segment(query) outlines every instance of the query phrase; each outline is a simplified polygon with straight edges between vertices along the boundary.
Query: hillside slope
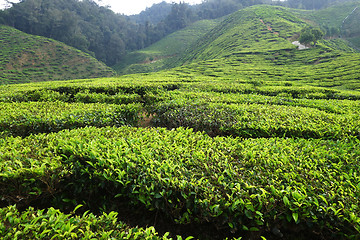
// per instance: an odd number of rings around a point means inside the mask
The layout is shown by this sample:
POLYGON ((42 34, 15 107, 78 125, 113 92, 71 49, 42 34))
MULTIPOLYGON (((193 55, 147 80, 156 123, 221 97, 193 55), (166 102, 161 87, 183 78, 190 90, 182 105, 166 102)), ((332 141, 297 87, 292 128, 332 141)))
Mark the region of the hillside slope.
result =
POLYGON ((306 23, 302 20, 282 7, 274 6, 255 6, 243 9, 233 14, 204 36, 184 54, 181 62, 186 62, 196 60, 206 60, 224 57, 239 53, 249 53, 264 52, 283 49, 295 49, 296 47, 291 44, 291 40, 295 35, 299 33, 302 28, 306 23))
POLYGON ((214 78, 220 78, 224 80, 236 80, 240 82, 254 84, 259 87, 263 85, 265 81, 271 81, 264 85, 277 85, 277 81, 287 80, 289 85, 300 85, 304 84, 313 86, 352 90, 360 90, 358 71, 359 72, 358 64, 360 57, 345 41, 338 39, 320 41, 317 46, 304 50, 299 50, 291 42, 297 39, 302 28, 309 25, 299 18, 295 16, 291 9, 287 8, 262 5, 250 7, 239 11, 231 15, 212 30, 206 34, 187 50, 174 64, 179 77, 187 80, 192 79, 194 74, 214 78))
POLYGON ((309 20, 314 24, 320 26, 325 32, 328 37, 333 37, 338 38, 339 36, 347 40, 353 44, 356 48, 360 49, 360 30, 359 26, 360 18, 360 0, 343 3, 339 3, 328 8, 317 11, 305 11, 293 10, 293 12, 297 13, 299 17, 305 18, 309 20))
POLYGON ((173 60, 173 58, 183 52, 201 37, 217 25, 222 20, 218 19, 215 20, 205 20, 199 21, 184 29, 180 30, 165 37, 159 41, 144 49, 129 53, 122 62, 112 67, 117 73, 121 74, 142 73, 156 71, 160 70, 166 67, 167 64, 173 60))
MULTIPOLYGON (((144 73, 157 71, 168 68, 181 66, 181 65, 193 62, 222 58, 224 57, 228 58, 233 55, 246 54, 262 54, 275 51, 284 50, 296 50, 296 46, 292 45, 291 42, 298 39, 301 29, 306 26, 315 25, 321 26, 323 30, 324 28, 319 16, 323 15, 329 19, 334 13, 327 10, 315 11, 296 10, 279 6, 261 5, 257 5, 240 10, 224 18, 213 20, 204 20, 196 23, 187 28, 174 33, 166 37, 147 48, 128 54, 123 62, 112 67, 120 74, 144 73), (316 13, 319 18, 314 18, 316 13)), ((355 52, 354 48, 350 46, 348 42, 342 39, 330 39, 319 42, 324 48, 348 52, 355 52)), ((343 4, 344 13, 354 5, 343 4)), ((334 19, 341 19, 344 17, 341 16, 334 19)))
POLYGON ((76 48, 84 52, 93 54, 96 59, 105 63, 109 66, 113 65, 120 61, 127 51, 132 51, 142 48, 149 39, 145 33, 145 28, 141 28, 123 15, 114 13, 113 11, 105 7, 100 7, 95 1, 91 0, 82 1, 76 0, 26 0, 12 5, 12 7, 0 12, 0 23, 14 27, 19 30, 31 34, 51 38, 76 48))
POLYGON ((59 42, 46 38, 27 34, 13 28, 6 26, 0 25, 0 84, 19 83, 40 81, 63 80, 85 78, 106 77, 114 75, 114 72, 108 67, 94 58, 80 51, 59 42))

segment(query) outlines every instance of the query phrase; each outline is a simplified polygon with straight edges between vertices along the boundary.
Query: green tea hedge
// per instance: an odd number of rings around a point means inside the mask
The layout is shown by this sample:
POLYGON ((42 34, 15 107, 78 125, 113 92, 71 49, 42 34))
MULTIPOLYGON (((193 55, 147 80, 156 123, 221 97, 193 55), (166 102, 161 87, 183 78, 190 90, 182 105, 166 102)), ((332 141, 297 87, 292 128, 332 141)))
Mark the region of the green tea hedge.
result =
POLYGON ((287 106, 264 104, 241 104, 209 103, 205 101, 191 101, 179 99, 181 100, 170 101, 158 104, 153 110, 157 117, 153 121, 155 126, 167 127, 168 129, 179 127, 190 127, 198 131, 204 131, 212 136, 216 136, 220 135, 225 136, 230 135, 236 137, 256 138, 261 137, 293 137, 308 138, 339 139, 351 136, 360 137, 360 121, 359 114, 350 112, 346 114, 337 114, 329 113, 312 108, 307 108, 296 106, 287 106))
POLYGON ((20 204, 44 197, 54 196, 69 199, 75 203, 95 198, 110 205, 110 209, 116 209, 116 197, 128 198, 130 203, 159 211, 181 224, 202 223, 211 222, 221 229, 227 229, 241 235, 243 231, 264 235, 275 230, 285 235, 291 232, 303 231, 313 237, 322 235, 331 238, 348 238, 356 239, 360 233, 360 215, 358 204, 360 193, 359 163, 360 159, 359 140, 350 137, 339 140, 292 139, 276 138, 240 139, 218 137, 211 138, 205 134, 182 128, 169 131, 161 128, 143 129, 125 127, 100 129, 91 127, 45 135, 37 135, 22 139, 9 137, 2 140, 0 151, 4 157, 0 166, 1 193, 7 202, 20 204), (43 167, 52 162, 51 168, 43 167), (15 141, 22 147, 16 147, 15 141), (48 174, 54 178, 47 179, 48 174))
POLYGON ((139 104, 119 105, 112 105, 96 103, 91 104, 77 103, 58 102, 35 102, 13 103, 2 103, 0 106, 0 131, 17 136, 27 136, 31 134, 55 132, 65 129, 71 129, 89 126, 95 126, 99 127, 110 126, 119 126, 128 125, 137 126, 143 108, 139 104))
POLYGON ((99 216, 86 212, 80 216, 74 213, 70 214, 66 214, 53 208, 45 210, 36 210, 33 208, 29 208, 24 211, 20 212, 16 209, 16 206, 10 206, 5 208, 0 209, 0 235, 1 239, 58 239, 126 239, 153 240, 157 239, 170 240, 167 233, 163 236, 159 236, 155 229, 151 227, 145 229, 136 227, 132 228, 121 222, 117 218, 118 214, 114 212, 104 213, 99 216))

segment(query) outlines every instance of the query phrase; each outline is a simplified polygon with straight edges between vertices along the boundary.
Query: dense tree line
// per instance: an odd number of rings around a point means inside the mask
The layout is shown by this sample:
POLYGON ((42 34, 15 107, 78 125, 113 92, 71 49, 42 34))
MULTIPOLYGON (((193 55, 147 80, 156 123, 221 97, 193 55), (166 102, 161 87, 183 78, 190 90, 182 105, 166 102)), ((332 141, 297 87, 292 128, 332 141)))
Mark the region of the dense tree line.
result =
POLYGON ((285 1, 267 0, 203 0, 202 3, 194 6, 184 3, 178 3, 180 4, 173 3, 170 11, 170 4, 165 2, 155 5, 151 8, 149 8, 138 15, 133 17, 136 21, 151 24, 155 24, 154 27, 156 33, 157 33, 156 37, 160 38, 170 33, 185 27, 195 21, 205 19, 215 19, 232 13, 242 8, 259 4, 271 4, 282 5, 293 8, 312 9, 318 9, 326 7, 335 2, 344 1, 351 1, 349 0, 289 0, 285 1), (165 17, 162 15, 164 19, 159 21, 160 8, 169 14, 165 17))
POLYGON ((285 5, 285 6, 293 8, 307 9, 310 10, 319 9, 327 7, 334 3, 341 2, 352 1, 350 0, 288 0, 281 2, 279 0, 279 4, 285 5))
POLYGON ((147 23, 147 22, 151 24, 157 24, 165 19, 171 11, 172 6, 173 5, 164 1, 163 2, 156 4, 155 4, 138 14, 129 16, 131 20, 135 21, 136 23, 143 24, 147 23))
POLYGON ((205 0, 201 4, 194 7, 196 12, 196 14, 199 18, 204 19, 213 19, 227 15, 240 9, 244 7, 252 6, 252 5, 268 3, 269 4, 273 2, 270 0, 205 0))
MULTIPOLYGON (((97 3, 92 0, 23 0, 19 3, 15 4, 10 8, 4 11, 0 11, 0 24, 7 24, 27 33, 52 38, 91 54, 108 65, 113 65, 119 62, 124 57, 127 52, 143 48, 159 40, 166 35, 187 26, 197 19, 194 15, 188 4, 184 3, 176 4, 165 4, 171 9, 162 21, 157 16, 157 23, 146 21, 143 23, 137 23, 127 16, 119 14, 116 14, 106 7, 100 7, 97 3)), ((160 10, 165 6, 160 4, 158 6, 160 10)))
POLYGON ((6 24, 14 27, 27 33, 44 36, 58 40, 75 47, 81 50, 92 54, 98 59, 111 66, 121 60, 122 56, 128 51, 142 48, 147 41, 145 31, 147 31, 131 21, 125 15, 116 14, 110 10, 104 7, 100 7, 94 2, 90 0, 85 0, 81 1, 75 0, 24 0, 6 10, 1 12, 0 21, 6 24))
POLYGON ((272 3, 272 0, 204 0, 201 4, 195 5, 190 5, 184 2, 176 3, 171 4, 171 9, 167 16, 161 21, 157 23, 154 27, 158 37, 160 38, 166 35, 183 28, 198 20, 209 19, 213 19, 221 17, 227 15, 245 7, 257 4, 272 3))

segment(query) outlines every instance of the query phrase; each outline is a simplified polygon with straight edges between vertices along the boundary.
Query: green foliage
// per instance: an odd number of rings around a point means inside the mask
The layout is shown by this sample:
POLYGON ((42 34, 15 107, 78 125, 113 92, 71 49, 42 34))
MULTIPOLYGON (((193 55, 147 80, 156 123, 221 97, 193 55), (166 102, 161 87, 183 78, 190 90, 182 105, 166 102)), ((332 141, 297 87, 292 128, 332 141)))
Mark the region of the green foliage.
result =
MULTIPOLYGON (((293 10, 293 12, 297 12, 298 16, 309 20, 319 27, 324 32, 326 37, 334 38, 338 38, 340 37, 349 41, 355 37, 359 37, 359 31, 358 24, 360 17, 359 12, 360 14, 360 3, 358 0, 352 1, 340 2, 331 6, 327 8, 316 11, 299 11, 293 10)), ((353 42, 353 46, 359 49, 360 47, 359 42, 353 42)))
POLYGON ((135 104, 123 105, 111 105, 95 103, 91 104, 76 103, 71 104, 60 102, 29 102, 27 103, 2 103, 0 107, 0 131, 17 136, 26 136, 31 134, 46 133, 57 131, 64 129, 70 129, 91 126, 103 127, 108 126, 137 125, 141 111, 141 107, 135 104))
POLYGON ((356 45, 349 44, 350 39, 345 40, 340 38, 334 38, 336 39, 331 39, 327 40, 323 39, 319 42, 320 45, 324 45, 332 49, 337 49, 344 52, 350 52, 354 53, 358 51, 356 49, 354 46, 356 45))
MULTIPOLYGON (((37 238, 42 234, 48 238, 82 236, 87 233, 117 238, 126 232, 131 237, 155 239, 159 236, 152 227, 147 229, 131 228, 119 222, 113 212, 133 211, 124 217, 125 221, 135 219, 134 226, 155 226, 180 235, 177 239, 190 235, 200 239, 222 239, 231 237, 247 239, 318 239, 357 239, 360 233, 360 213, 358 205, 360 187, 359 168, 360 109, 359 54, 352 51, 342 40, 323 40, 318 42, 317 47, 300 51, 290 44, 307 24, 283 7, 255 6, 231 15, 196 43, 186 65, 155 73, 127 75, 121 77, 32 83, 0 86, 0 197, 0 219, 0 237, 37 238), (250 39, 246 32, 241 39, 242 28, 261 37, 250 39), (248 52, 244 47, 247 41, 253 45, 248 52), (91 211, 96 217, 87 213, 82 216, 84 211, 91 211), (187 229, 197 229, 191 235, 187 229), (91 221, 91 226, 82 222, 91 221)), ((153 46, 152 53, 159 47, 153 46)))
POLYGON ((321 9, 327 7, 332 4, 339 2, 345 2, 346 0, 341 1, 333 0, 320 0, 316 1, 308 0, 289 0, 284 2, 285 5, 293 8, 310 9, 310 10, 321 9))
POLYGON ((0 53, 0 84, 18 83, 44 81, 57 80, 65 80, 77 78, 109 77, 115 74, 112 70, 92 57, 62 43, 49 39, 37 36, 29 35, 8 26, 0 25, 0 42, 1 46, 0 53))
POLYGON ((112 67, 120 74, 128 74, 158 71, 167 67, 176 56, 179 55, 198 39, 213 28, 221 20, 203 20, 194 23, 188 27, 171 34, 163 38, 159 41, 144 49, 129 53, 122 62, 112 67))
POLYGON ((129 15, 130 19, 138 23, 146 24, 148 22, 153 24, 157 24, 166 18, 170 12, 171 10, 171 3, 169 3, 164 1, 159 3, 154 4, 150 7, 136 15, 129 15))
POLYGON ((262 6, 255 6, 246 8, 232 14, 214 28, 200 39, 190 48, 184 54, 177 64, 181 64, 188 62, 226 57, 238 54, 245 53, 251 54, 285 49, 289 50, 295 48, 288 39, 292 37, 301 30, 301 26, 306 24, 302 20, 282 7, 262 6))
POLYGON ((348 41, 355 46, 356 49, 359 50, 360 44, 360 36, 356 37, 348 38, 348 41))
POLYGON ((95 1, 88 0, 84 1, 72 0, 61 0, 57 1, 45 0, 28 0, 12 5, 14 6, 6 10, 6 24, 16 28, 27 33, 55 39, 85 52, 91 53, 100 61, 104 62, 109 65, 113 65, 120 60, 128 50, 134 50, 142 48, 145 40, 143 36, 145 30, 140 28, 135 24, 122 15, 116 14, 109 9, 97 5, 95 1))
MULTIPOLYGON (((356 37, 360 37, 360 31, 358 27, 357 26, 358 21, 359 23, 360 17, 360 2, 358 2, 358 4, 349 15, 348 15, 346 19, 344 19, 343 24, 341 30, 342 35, 346 38, 351 38, 349 39, 356 37)), ((360 47, 360 45, 356 45, 359 49, 360 47)))
POLYGON ((303 44, 308 45, 311 43, 313 43, 314 46, 316 46, 316 44, 321 38, 322 40, 323 35, 324 35, 322 31, 318 29, 310 28, 307 27, 307 28, 302 29, 300 35, 299 42, 303 44))
POLYGON ((328 91, 317 87, 333 88, 322 97, 313 95, 314 98, 350 98, 357 99, 357 93, 348 93, 346 97, 334 89, 341 89, 356 90, 360 88, 358 77, 358 67, 359 55, 335 51, 324 44, 320 42, 317 48, 313 48, 305 51, 290 50, 276 51, 256 54, 242 53, 235 54, 221 59, 196 62, 174 70, 177 72, 176 76, 187 81, 194 82, 195 87, 202 85, 214 91, 228 92, 251 93, 253 92, 271 96, 284 92, 292 91, 295 97, 300 97, 307 94, 328 91), (196 80, 201 78, 201 83, 195 85, 196 80), (310 91, 311 86, 315 87, 310 91))
POLYGON ((53 38, 88 53, 92 54, 99 60, 110 66, 121 63, 125 58, 127 52, 141 49, 150 45, 156 42, 169 34, 188 26, 192 23, 198 20, 213 19, 227 15, 237 10, 243 6, 248 6, 265 2, 269 2, 269 0, 242 0, 242 4, 235 0, 207 1, 196 6, 192 6, 187 3, 176 3, 168 4, 164 2, 153 6, 137 16, 127 16, 116 14, 107 8, 98 6, 96 1, 90 0, 83 1, 73 0, 61 0, 57 1, 45 0, 27 0, 13 5, 13 7, 4 11, 0 18, 0 24, 6 24, 28 33, 53 38), (144 17, 150 12, 155 13, 157 16, 144 17), (137 24, 130 19, 140 19, 141 24, 137 24))
POLYGON ((157 97, 161 98, 161 94, 165 91, 171 91, 179 88, 181 84, 178 82, 167 81, 170 79, 164 79, 164 81, 142 81, 138 79, 145 76, 138 76, 134 75, 120 80, 115 78, 101 78, 93 80, 89 80, 87 79, 81 80, 45 82, 28 84, 6 85, 0 86, 0 102, 34 102, 38 101, 43 102, 48 102, 59 101, 71 103, 77 102, 88 103, 103 103, 116 104, 139 103, 149 104, 157 101, 157 97), (133 81, 139 81, 136 83, 133 81))
POLYGON ((159 237, 154 228, 150 227, 145 229, 141 228, 131 228, 125 224, 118 221, 116 212, 104 213, 100 216, 96 216, 91 213, 85 213, 81 216, 77 216, 73 214, 66 214, 53 208, 46 210, 36 210, 33 208, 28 208, 27 210, 20 212, 16 209, 16 206, 8 206, 10 207, 0 209, 0 236, 4 239, 105 239, 153 239, 172 239, 165 236, 159 237))
POLYGON ((299 11, 299 14, 303 15, 305 17, 315 22, 321 26, 327 26, 329 29, 334 28, 340 29, 343 21, 353 10, 357 5, 358 7, 359 1, 357 0, 353 1, 351 1, 339 3, 324 9, 322 9, 318 11, 299 11))
POLYGON ((225 135, 230 135, 236 137, 250 138, 263 137, 291 137, 331 139, 347 138, 350 136, 360 137, 359 113, 351 114, 337 115, 309 108, 271 105, 265 103, 261 104, 252 103, 251 105, 245 104, 209 104, 205 102, 196 102, 192 101, 185 101, 164 103, 157 107, 155 125, 171 128, 184 127, 190 127, 198 131, 204 131, 212 136, 225 135))
POLYGON ((64 197, 71 196, 77 203, 89 198, 88 194, 102 192, 108 203, 116 204, 112 199, 119 196, 127 197, 135 204, 142 205, 151 210, 157 210, 173 218, 180 223, 211 222, 222 228, 243 229, 262 232, 275 223, 281 230, 285 230, 289 223, 320 231, 324 234, 337 229, 337 236, 356 236, 359 232, 359 210, 357 206, 360 180, 357 170, 359 159, 359 140, 352 138, 336 141, 275 138, 267 139, 262 138, 245 140, 219 137, 211 138, 201 133, 195 133, 189 129, 179 129, 168 131, 164 129, 109 128, 99 129, 93 127, 44 135, 31 136, 22 140, 18 138, 4 138, 1 142, 1 151, 7 156, 1 163, 1 168, 10 170, 1 174, 3 196, 10 202, 14 201, 13 195, 22 196, 18 204, 49 192, 49 188, 44 187, 44 176, 54 176, 61 184, 49 185, 54 187, 53 197, 58 192, 64 197), (20 188, 12 179, 20 179, 33 174, 38 174, 33 180, 24 183, 20 188), (67 184, 61 178, 60 169, 69 174, 66 179, 72 179, 67 184), (44 161, 55 162, 50 169, 44 167, 44 161), (15 140, 21 147, 15 152, 12 147, 15 140), (44 151, 31 151, 36 147, 44 151))

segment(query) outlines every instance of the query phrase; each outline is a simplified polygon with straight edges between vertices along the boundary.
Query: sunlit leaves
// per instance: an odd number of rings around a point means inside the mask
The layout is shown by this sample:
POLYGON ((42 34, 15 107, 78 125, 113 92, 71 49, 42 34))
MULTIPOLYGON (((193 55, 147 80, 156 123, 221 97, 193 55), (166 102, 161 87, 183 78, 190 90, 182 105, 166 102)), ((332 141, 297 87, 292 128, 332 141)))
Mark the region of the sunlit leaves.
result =
POLYGON ((36 210, 33 208, 29 208, 23 211, 19 212, 14 205, 9 207, 0 209, 0 235, 2 239, 30 239, 140 239, 161 239, 168 240, 167 234, 160 237, 153 227, 145 228, 131 228, 118 220, 118 214, 114 212, 104 213, 99 216, 92 214, 84 214, 81 216, 76 216, 72 214, 66 214, 53 208, 45 210, 36 210))
MULTIPOLYGON (((133 203, 142 205, 149 209, 161 211, 180 223, 211 221, 220 227, 228 227, 234 231, 245 228, 249 231, 262 231, 265 226, 276 218, 299 224, 307 222, 317 225, 326 222, 328 228, 342 228, 349 234, 357 234, 356 229, 359 219, 358 199, 360 179, 356 166, 359 160, 359 140, 354 138, 340 141, 272 138, 268 139, 257 139, 211 138, 205 134, 182 128, 169 131, 161 128, 141 129, 127 127, 117 128, 92 128, 88 128, 43 135, 32 136, 22 140, 18 138, 4 138, 0 150, 9 159, 1 164, 2 170, 17 164, 10 159, 18 159, 22 168, 2 176, 2 181, 9 184, 13 178, 23 177, 22 172, 38 172, 38 176, 47 176, 48 169, 42 167, 42 162, 51 162, 56 156, 59 169, 54 167, 53 171, 59 180, 65 177, 68 171, 73 182, 86 182, 87 187, 95 191, 106 191, 108 199, 127 196, 133 203), (348 222, 356 227, 352 230, 346 227, 348 222), (26 160, 30 155, 33 160, 30 166, 26 160), (36 147, 43 150, 37 153, 31 150, 36 147), (64 174, 57 173, 61 168, 64 174), (115 186, 107 189, 107 185, 115 186)), ((31 199, 30 191, 45 195, 48 190, 44 188, 37 188, 43 183, 30 175, 25 182, 29 188, 18 188, 14 185, 4 184, 9 197, 22 191, 22 195, 31 199)), ((87 194, 81 185, 72 184, 71 190, 75 192, 81 192, 83 196, 87 194)), ((58 191, 67 186, 55 185, 58 191)))

